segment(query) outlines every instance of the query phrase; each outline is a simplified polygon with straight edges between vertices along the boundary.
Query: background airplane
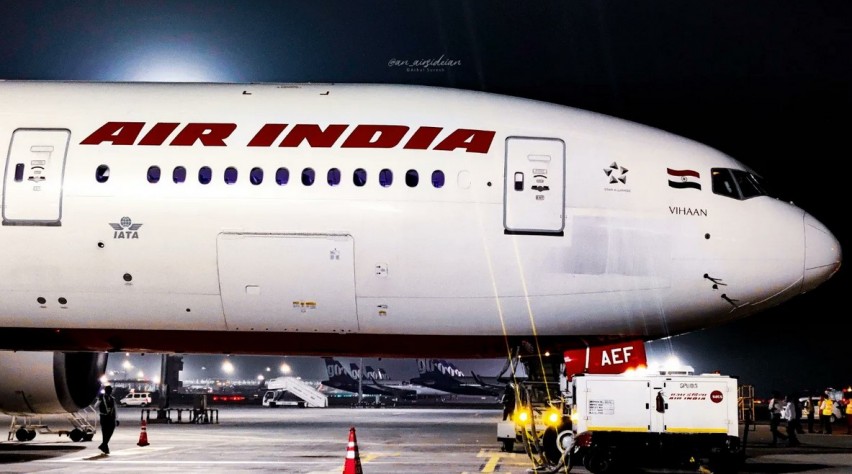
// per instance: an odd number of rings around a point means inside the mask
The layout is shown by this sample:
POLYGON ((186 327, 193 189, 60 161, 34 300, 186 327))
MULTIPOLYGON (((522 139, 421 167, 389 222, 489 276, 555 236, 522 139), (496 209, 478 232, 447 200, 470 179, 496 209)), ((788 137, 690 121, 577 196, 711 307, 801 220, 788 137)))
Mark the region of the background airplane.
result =
MULTIPOLYGON (((473 395, 498 397, 503 394, 506 384, 511 381, 511 374, 502 382, 500 378, 501 374, 495 377, 490 377, 486 380, 473 374, 467 375, 453 364, 445 360, 417 358, 419 375, 411 379, 411 383, 461 395, 473 395)), ((517 377, 522 379, 523 375, 517 377)))
POLYGON ((401 391, 407 394, 413 391, 417 398, 429 397, 430 398, 449 396, 449 392, 432 387, 428 387, 408 381, 394 380, 389 376, 385 370, 381 368, 375 369, 369 366, 365 367, 364 377, 380 388, 387 389, 393 391, 401 391))
MULTIPOLYGON (((350 362, 348 369, 340 361, 330 357, 323 357, 327 371, 327 379, 322 384, 336 389, 343 390, 353 393, 361 393, 369 395, 379 395, 407 399, 415 399, 418 394, 416 390, 410 387, 395 385, 386 385, 377 383, 376 379, 363 375, 358 365, 350 362)), ((376 376, 379 374, 371 369, 372 375, 376 376)))

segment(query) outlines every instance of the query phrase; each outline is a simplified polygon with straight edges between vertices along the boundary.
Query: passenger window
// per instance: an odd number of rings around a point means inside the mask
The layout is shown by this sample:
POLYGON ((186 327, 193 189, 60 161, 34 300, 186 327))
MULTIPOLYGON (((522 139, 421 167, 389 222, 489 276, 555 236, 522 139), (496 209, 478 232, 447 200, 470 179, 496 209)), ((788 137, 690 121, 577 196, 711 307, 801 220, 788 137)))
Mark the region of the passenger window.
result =
POLYGON ((179 166, 174 168, 173 173, 173 179, 174 183, 181 183, 185 182, 186 178, 186 170, 183 166, 179 166))
POLYGON ((226 184, 230 185, 236 183, 238 178, 238 171, 233 167, 227 167, 224 173, 224 180, 226 184))
POLYGON ((354 171, 353 176, 353 182, 356 186, 361 187, 365 185, 367 180, 367 174, 365 170, 361 168, 359 168, 354 171))
POLYGON ((439 170, 435 170, 432 174, 431 179, 432 183, 435 188, 442 188, 445 183, 445 177, 443 172, 439 170))
POLYGON ((149 183, 156 183, 160 180, 161 174, 161 169, 157 166, 150 166, 147 173, 147 179, 149 183))
POLYGON ((276 183, 281 186, 286 185, 289 180, 289 170, 283 166, 276 171, 276 183))
POLYGON ((110 171, 108 165, 99 165, 96 170, 96 181, 99 183, 105 183, 109 179, 110 171))
POLYGON ((379 182, 382 187, 388 187, 392 185, 393 181, 393 174, 391 170, 387 169, 382 169, 379 174, 379 182))
POLYGON ((314 183, 315 177, 315 171, 311 168, 305 168, 302 172, 301 179, 303 186, 310 186, 314 183))
POLYGON ((341 173, 339 169, 335 168, 330 168, 327 174, 327 181, 329 185, 334 186, 339 185, 341 178, 341 173))
POLYGON ((203 185, 209 184, 212 179, 212 171, 210 167, 205 166, 200 168, 198 174, 198 178, 199 182, 203 185))
POLYGON ((263 171, 260 167, 256 167, 251 170, 250 175, 250 182, 254 185, 258 185, 262 183, 263 179, 263 171))
POLYGON ((419 182, 419 176, 417 171, 412 169, 407 171, 405 177, 406 185, 410 187, 416 187, 419 182))

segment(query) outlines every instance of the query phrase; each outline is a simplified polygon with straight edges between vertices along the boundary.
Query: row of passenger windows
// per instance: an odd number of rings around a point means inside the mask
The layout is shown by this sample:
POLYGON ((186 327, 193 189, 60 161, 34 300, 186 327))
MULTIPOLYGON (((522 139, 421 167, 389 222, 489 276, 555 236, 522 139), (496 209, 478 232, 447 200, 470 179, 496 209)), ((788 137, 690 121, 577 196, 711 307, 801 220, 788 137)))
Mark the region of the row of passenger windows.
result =
MULTIPOLYGON (((318 173, 312 168, 303 168, 301 172, 301 183, 305 186, 310 186, 315 183, 318 173)), ((378 172, 378 182, 383 187, 390 187, 394 181, 394 172, 389 169, 383 169, 378 172)), ((207 185, 213 181, 213 170, 205 165, 198 170, 197 179, 200 184, 207 185)), ((290 170, 284 166, 276 170, 274 178, 276 183, 281 186, 287 185, 290 181, 290 170)), ((366 185, 368 180, 368 172, 362 168, 357 168, 352 175, 352 181, 354 185, 360 187, 366 185)), ((337 168, 331 168, 326 173, 326 181, 329 186, 338 186, 342 179, 342 172, 337 168)), ((420 182, 420 175, 417 170, 410 169, 405 172, 404 178, 405 184, 409 187, 417 187, 420 182)), ((174 183, 185 183, 188 177, 187 169, 182 166, 176 166, 171 173, 171 178, 174 183)), ((239 171, 234 167, 228 167, 224 170, 223 177, 224 183, 229 185, 237 183, 239 176, 239 171)), ((248 178, 251 184, 260 185, 264 180, 264 170, 259 167, 253 167, 248 174, 248 178)), ((147 179, 149 183, 158 183, 161 179, 163 174, 159 166, 150 166, 147 172, 147 179)), ((445 183, 445 174, 440 170, 436 170, 431 173, 431 185, 436 188, 442 188, 445 183)), ((109 178, 109 168, 105 165, 100 165, 96 171, 96 180, 100 183, 105 183, 109 178)))

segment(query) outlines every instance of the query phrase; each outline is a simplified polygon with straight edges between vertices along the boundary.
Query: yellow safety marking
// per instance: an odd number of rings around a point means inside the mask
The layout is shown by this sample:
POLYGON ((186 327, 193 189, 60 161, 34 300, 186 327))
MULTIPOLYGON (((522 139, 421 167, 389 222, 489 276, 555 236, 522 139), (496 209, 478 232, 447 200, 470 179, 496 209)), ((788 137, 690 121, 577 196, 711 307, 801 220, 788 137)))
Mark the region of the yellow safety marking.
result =
POLYGON ((727 433, 727 428, 667 428, 665 431, 675 433, 727 433))
POLYGON ((495 470, 497 465, 501 459, 501 455, 492 455, 488 461, 485 464, 480 472, 483 473, 493 473, 495 470))
POLYGON ((647 432, 649 431, 647 427, 629 427, 607 426, 588 426, 587 429, 589 431, 612 431, 635 432, 647 432))
MULTIPOLYGON (((481 449, 476 458, 488 458, 481 470, 480 473, 494 473, 496 470, 498 465, 502 465, 504 469, 507 465, 522 466, 529 466, 530 460, 526 455, 520 455, 517 453, 496 452, 491 450, 481 449)), ((506 472, 506 474, 510 474, 512 473, 506 472)))
POLYGON ((380 457, 385 456, 399 456, 399 453, 368 453, 360 456, 360 461, 363 463, 367 463, 372 461, 380 457))

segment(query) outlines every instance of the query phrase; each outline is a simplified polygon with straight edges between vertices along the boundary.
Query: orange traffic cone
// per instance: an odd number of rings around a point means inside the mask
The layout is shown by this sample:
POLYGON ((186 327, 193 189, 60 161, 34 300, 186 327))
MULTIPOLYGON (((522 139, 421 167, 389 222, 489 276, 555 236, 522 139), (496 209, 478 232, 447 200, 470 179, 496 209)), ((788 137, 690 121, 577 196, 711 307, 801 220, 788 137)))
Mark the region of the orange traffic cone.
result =
POLYGON ((146 425, 146 421, 143 419, 141 422, 141 430, 139 439, 137 445, 140 446, 148 446, 149 444, 147 434, 146 425))
POLYGON ((343 470, 343 474, 363 474, 357 444, 355 432, 355 428, 351 426, 345 462, 343 470))

